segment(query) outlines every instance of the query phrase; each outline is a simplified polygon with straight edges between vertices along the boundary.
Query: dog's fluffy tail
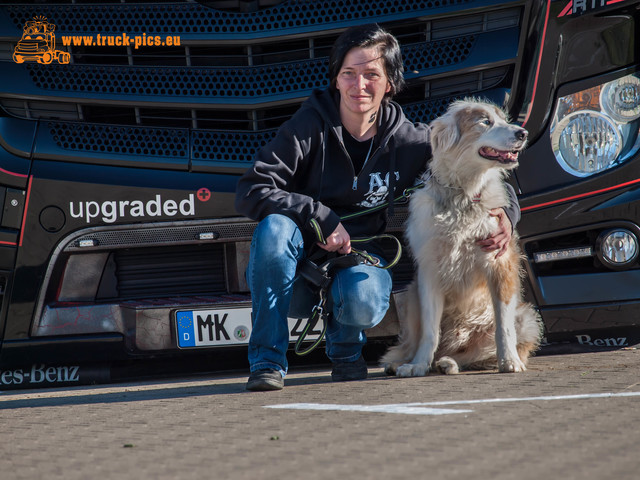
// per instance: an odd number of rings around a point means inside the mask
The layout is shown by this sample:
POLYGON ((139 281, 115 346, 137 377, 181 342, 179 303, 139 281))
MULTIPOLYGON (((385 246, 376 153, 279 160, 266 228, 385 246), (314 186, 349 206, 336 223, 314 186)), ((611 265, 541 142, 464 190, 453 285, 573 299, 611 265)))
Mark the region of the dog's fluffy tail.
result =
POLYGON ((522 362, 526 364, 529 357, 539 348, 543 330, 541 318, 531 304, 523 302, 517 307, 516 315, 517 351, 522 362))
POLYGON ((421 335, 420 308, 417 286, 415 279, 409 286, 406 294, 403 311, 398 312, 400 326, 399 343, 391 348, 380 358, 380 364, 388 374, 395 375, 398 366, 409 362, 414 358, 421 335))

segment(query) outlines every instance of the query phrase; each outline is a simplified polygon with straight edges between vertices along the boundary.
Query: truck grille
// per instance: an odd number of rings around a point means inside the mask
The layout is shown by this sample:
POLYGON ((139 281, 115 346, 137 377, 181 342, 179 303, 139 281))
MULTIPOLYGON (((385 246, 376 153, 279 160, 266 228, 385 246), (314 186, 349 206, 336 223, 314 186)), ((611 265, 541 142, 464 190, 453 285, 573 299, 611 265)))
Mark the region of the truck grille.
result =
POLYGON ((224 259, 224 246, 220 245, 161 248, 152 248, 116 251, 115 258, 118 298, 122 299, 137 298, 157 298, 186 295, 226 293, 224 259))
MULTIPOLYGON (((97 227, 74 233, 62 241, 59 254, 52 258, 49 267, 51 273, 66 264, 64 276, 66 282, 73 284, 75 278, 84 278, 82 288, 76 286, 51 289, 49 302, 57 295, 65 301, 86 301, 84 293, 76 299, 77 291, 98 292, 97 300, 106 301, 147 298, 158 298, 189 295, 212 295, 248 292, 243 281, 234 283, 228 278, 238 275, 243 277, 248 257, 239 259, 235 247, 243 244, 247 251, 256 223, 239 218, 234 221, 230 219, 213 221, 181 222, 163 225, 150 225, 97 227), (201 232, 213 232, 215 237, 206 244, 197 239, 201 232), (97 284, 85 290, 87 278, 97 284)), ((392 270, 395 290, 403 288, 413 277, 413 265, 407 248, 403 248, 401 261, 392 270)), ((398 210, 389 220, 388 232, 394 232, 400 239, 407 212, 403 205, 398 205, 398 210)), ((397 253, 397 245, 393 240, 384 239, 381 245, 388 259, 394 258, 397 253)))
MULTIPOLYGON (((115 273, 117 280, 117 296, 119 300, 130 299, 178 297, 182 296, 226 294, 224 248, 222 244, 219 245, 121 250, 115 252, 115 273)), ((402 259, 392 271, 395 290, 401 289, 413 278, 413 267, 411 259, 405 249, 402 259)), ((385 240, 384 249, 387 257, 392 258, 396 253, 395 242, 385 240)))
POLYGON ((117 32, 131 32, 220 35, 239 35, 268 33, 277 30, 296 33, 301 29, 309 30, 326 29, 327 23, 364 22, 374 19, 390 17, 410 18, 422 15, 431 9, 445 13, 453 7, 458 8, 473 4, 473 0, 447 0, 405 1, 389 0, 372 3, 368 0, 293 0, 274 2, 268 14, 262 9, 242 15, 220 9, 227 1, 196 2, 188 1, 156 5, 152 4, 136 3, 117 5, 92 5, 88 2, 80 8, 68 5, 11 6, 8 11, 14 25, 20 28, 37 13, 54 21, 59 30, 89 33, 111 30, 115 26, 122 27, 117 32))
POLYGON ((7 115, 18 119, 41 120, 34 151, 44 158, 75 158, 102 163, 127 160, 152 167, 154 162, 140 161, 141 157, 162 158, 163 165, 175 164, 173 168, 210 171, 220 168, 244 170, 251 161, 255 151, 271 139, 279 125, 292 115, 314 89, 326 87, 329 49, 341 31, 351 25, 377 21, 400 39, 408 88, 397 97, 411 120, 428 122, 441 113, 452 100, 467 96, 479 96, 504 104, 512 86, 514 69, 517 59, 523 9, 522 2, 488 1, 481 10, 471 0, 389 1, 374 2, 333 0, 313 1, 238 0, 234 1, 133 3, 128 2, 100 5, 82 1, 55 5, 17 5, 0 7, 0 15, 6 15, 15 29, 0 32, 0 59, 9 72, 3 90, 11 95, 0 95, 0 106, 7 115), (56 25, 57 47, 70 53, 70 65, 15 64, 10 58, 26 20, 43 15, 56 25), (180 35, 180 46, 143 48, 104 46, 63 45, 62 35, 122 35, 180 35))

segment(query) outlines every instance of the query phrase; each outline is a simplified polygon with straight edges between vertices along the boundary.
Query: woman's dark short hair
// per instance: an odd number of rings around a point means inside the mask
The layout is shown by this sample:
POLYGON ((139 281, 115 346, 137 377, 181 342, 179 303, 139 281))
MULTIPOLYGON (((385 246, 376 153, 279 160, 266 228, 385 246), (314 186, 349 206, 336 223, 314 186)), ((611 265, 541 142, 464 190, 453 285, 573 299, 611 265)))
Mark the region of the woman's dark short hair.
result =
POLYGON ((335 87, 337 77, 347 54, 352 48, 368 48, 375 47, 379 48, 383 63, 391 88, 385 96, 385 101, 396 95, 405 86, 403 63, 400 48, 396 38, 377 24, 373 23, 351 27, 342 33, 333 46, 329 61, 329 72, 330 84, 335 87))

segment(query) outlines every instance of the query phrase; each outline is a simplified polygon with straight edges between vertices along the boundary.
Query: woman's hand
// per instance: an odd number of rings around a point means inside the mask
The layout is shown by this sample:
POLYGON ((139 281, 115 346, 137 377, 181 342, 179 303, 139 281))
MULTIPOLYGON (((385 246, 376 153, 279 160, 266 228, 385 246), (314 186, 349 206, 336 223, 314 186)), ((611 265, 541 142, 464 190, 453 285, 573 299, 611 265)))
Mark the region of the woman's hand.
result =
POLYGON ((349 254, 351 251, 350 237, 348 233, 341 223, 339 223, 335 230, 327 239, 325 244, 317 243, 318 246, 323 249, 330 252, 337 252, 343 254, 349 254))
POLYGON ((510 221, 505 212, 502 208, 497 208, 490 210, 489 214, 498 219, 498 230, 485 239, 477 240, 476 244, 482 248, 482 250, 486 252, 497 251, 496 258, 502 256, 506 251, 512 236, 512 226, 510 221))

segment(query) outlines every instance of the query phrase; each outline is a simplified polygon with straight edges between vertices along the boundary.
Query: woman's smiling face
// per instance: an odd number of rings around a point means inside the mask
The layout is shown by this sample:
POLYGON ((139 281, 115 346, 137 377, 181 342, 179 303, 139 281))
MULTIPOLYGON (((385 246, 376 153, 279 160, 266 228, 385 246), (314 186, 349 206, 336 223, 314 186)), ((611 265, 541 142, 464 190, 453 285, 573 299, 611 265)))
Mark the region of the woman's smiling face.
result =
POLYGON ((365 48, 357 47, 350 50, 345 57, 341 68, 336 79, 336 87, 341 93, 340 107, 341 115, 348 112, 359 114, 371 114, 377 112, 386 93, 390 91, 391 87, 386 74, 382 58, 377 47, 365 48))

